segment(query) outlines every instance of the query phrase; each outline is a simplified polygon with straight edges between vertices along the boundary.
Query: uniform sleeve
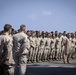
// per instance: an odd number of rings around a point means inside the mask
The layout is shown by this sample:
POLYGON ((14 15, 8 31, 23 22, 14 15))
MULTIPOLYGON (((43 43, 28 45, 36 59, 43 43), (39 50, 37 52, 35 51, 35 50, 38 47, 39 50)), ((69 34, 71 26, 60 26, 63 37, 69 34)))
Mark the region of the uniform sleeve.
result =
POLYGON ((8 38, 5 42, 4 45, 4 49, 3 47, 4 53, 3 51, 4 57, 3 55, 2 61, 7 65, 14 64, 13 56, 12 51, 13 45, 12 40, 8 38))
POLYGON ((14 36, 13 38, 13 51, 17 50, 17 48, 18 44, 16 39, 15 38, 14 36))
POLYGON ((12 51, 13 45, 12 40, 8 40, 8 42, 7 40, 5 44, 6 50, 6 58, 7 60, 10 59, 11 55, 12 57, 12 51))
POLYGON ((30 42, 28 37, 27 36, 23 39, 24 43, 23 43, 25 48, 29 50, 30 46, 30 42))
POLYGON ((22 54, 27 54, 28 52, 27 42, 28 40, 27 41, 27 36, 25 36, 22 40, 22 42, 20 52, 22 54))
POLYGON ((1 39, 0 42, 0 57, 1 55, 1 50, 2 48, 1 43, 1 39))
POLYGON ((29 51, 30 48, 30 42, 28 38, 27 41, 26 46, 29 51))

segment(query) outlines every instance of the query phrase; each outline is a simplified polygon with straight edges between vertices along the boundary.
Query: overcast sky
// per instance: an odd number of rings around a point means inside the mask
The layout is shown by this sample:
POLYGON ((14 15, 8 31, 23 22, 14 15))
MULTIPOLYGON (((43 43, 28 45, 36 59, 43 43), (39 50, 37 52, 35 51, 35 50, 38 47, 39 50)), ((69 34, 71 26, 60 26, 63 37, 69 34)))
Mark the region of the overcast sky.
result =
POLYGON ((25 24, 27 26, 27 30, 33 30, 48 31, 56 31, 56 30, 60 32, 63 32, 65 30, 68 32, 72 32, 76 31, 76 0, 0 0, 0 30, 2 30, 4 25, 4 24, 8 23, 12 25, 14 29, 19 29, 19 27, 21 24, 25 24))

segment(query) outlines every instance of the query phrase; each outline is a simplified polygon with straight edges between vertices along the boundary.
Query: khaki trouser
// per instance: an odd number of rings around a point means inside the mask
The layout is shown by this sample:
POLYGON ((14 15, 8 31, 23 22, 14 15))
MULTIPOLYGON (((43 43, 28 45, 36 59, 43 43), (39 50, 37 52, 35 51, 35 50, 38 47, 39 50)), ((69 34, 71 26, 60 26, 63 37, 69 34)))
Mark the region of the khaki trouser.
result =
POLYGON ((61 49, 61 56, 60 56, 62 60, 63 58, 63 57, 65 46, 62 46, 61 49))
POLYGON ((27 60, 27 56, 26 55, 22 55, 20 56, 15 56, 15 64, 16 62, 15 67, 15 75, 16 75, 18 70, 19 74, 20 75, 25 75, 26 69, 27 60), (18 69, 18 65, 19 67, 19 72, 18 69))
POLYGON ((43 59, 43 54, 44 48, 39 48, 38 54, 37 61, 42 61, 43 59))
POLYGON ((59 45, 56 49, 56 59, 59 60, 61 59, 61 47, 59 45))
POLYGON ((30 49, 30 61, 33 62, 34 60, 34 48, 32 46, 30 49))
POLYGON ((32 47, 30 47, 28 55, 28 63, 30 63, 34 61, 34 48, 32 47))
POLYGON ((37 61, 38 53, 38 49, 39 51, 38 47, 36 47, 34 57, 34 61, 37 61))
POLYGON ((45 46, 44 55, 44 60, 47 61, 48 60, 49 62, 50 58, 50 47, 49 46, 45 46))
POLYGON ((72 50, 70 51, 67 53, 66 54, 64 50, 63 57, 63 62, 66 63, 70 63, 70 59, 71 55, 75 52, 72 50))
POLYGON ((55 57, 55 48, 52 48, 51 53, 52 59, 56 58, 55 57))
POLYGON ((33 51, 34 51, 33 47, 30 47, 29 53, 28 57, 29 56, 28 58, 30 63, 31 62, 33 61, 33 51))

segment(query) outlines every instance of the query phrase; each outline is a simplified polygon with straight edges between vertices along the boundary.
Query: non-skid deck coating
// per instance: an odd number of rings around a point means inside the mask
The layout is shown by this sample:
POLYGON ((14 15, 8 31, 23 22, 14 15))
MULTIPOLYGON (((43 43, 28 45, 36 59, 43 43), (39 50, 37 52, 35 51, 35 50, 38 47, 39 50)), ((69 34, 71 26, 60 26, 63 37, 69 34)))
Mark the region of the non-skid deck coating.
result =
POLYGON ((35 63, 27 64, 27 70, 25 75, 76 75, 76 60, 71 60, 71 64, 63 64, 63 62, 61 61, 55 61, 47 62, 35 63))

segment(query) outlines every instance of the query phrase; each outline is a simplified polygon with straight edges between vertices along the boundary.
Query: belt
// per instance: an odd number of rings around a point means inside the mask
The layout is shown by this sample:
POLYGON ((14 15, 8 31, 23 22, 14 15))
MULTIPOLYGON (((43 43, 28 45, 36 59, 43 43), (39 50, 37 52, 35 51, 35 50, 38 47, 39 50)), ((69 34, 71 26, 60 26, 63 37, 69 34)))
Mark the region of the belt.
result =
POLYGON ((29 54, 23 54, 21 55, 26 55, 27 56, 29 54))

